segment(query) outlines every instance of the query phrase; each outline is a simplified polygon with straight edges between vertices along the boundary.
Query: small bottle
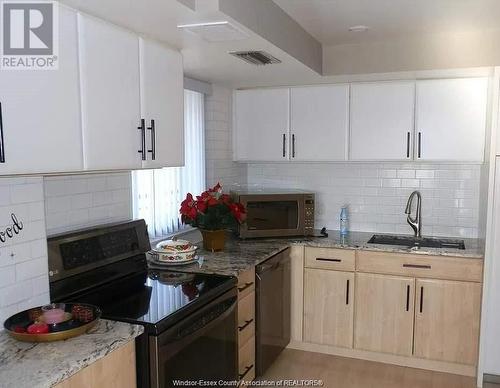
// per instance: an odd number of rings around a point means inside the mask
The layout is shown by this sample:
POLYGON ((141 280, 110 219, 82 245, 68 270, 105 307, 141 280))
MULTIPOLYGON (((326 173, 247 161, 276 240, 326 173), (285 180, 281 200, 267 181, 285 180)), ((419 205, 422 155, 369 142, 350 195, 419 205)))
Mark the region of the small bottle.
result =
POLYGON ((347 205, 345 205, 341 208, 340 217, 340 233, 341 235, 345 235, 348 234, 348 210, 347 205))

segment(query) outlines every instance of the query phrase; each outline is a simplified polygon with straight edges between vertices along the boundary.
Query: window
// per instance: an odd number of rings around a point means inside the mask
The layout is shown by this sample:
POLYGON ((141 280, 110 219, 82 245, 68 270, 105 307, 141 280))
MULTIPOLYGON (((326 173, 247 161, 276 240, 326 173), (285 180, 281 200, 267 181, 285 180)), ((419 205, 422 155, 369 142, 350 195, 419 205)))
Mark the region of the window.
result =
POLYGON ((133 183, 133 212, 134 218, 144 218, 151 238, 157 238, 174 233, 184 228, 180 220, 179 212, 180 204, 187 192, 200 193, 205 190, 205 158, 204 135, 204 94, 185 89, 184 94, 185 158, 185 166, 150 170, 133 171, 132 175, 133 183))

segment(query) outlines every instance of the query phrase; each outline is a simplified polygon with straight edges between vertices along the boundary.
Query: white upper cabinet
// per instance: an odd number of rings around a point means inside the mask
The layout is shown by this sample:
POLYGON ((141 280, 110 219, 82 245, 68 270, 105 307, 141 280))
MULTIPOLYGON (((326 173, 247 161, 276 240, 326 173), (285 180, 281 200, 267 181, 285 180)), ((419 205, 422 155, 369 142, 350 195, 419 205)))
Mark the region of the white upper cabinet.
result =
POLYGON ((248 160, 253 161, 281 161, 289 159, 289 89, 262 89, 234 91, 234 123, 235 128, 234 151, 234 159, 242 161, 248 160))
POLYGON ((80 14, 78 16, 79 26, 83 137, 84 155, 84 165, 86 170, 125 169, 136 169, 142 167, 140 150, 147 154, 146 141, 142 141, 140 126, 139 57, 139 44, 137 36, 127 31, 88 16, 80 14))
POLYGON ((414 106, 415 82, 377 82, 375 83, 355 83, 351 85, 350 128, 350 160, 411 160, 413 155, 414 106))
POLYGON ((78 65, 76 13, 64 7, 59 7, 59 53, 60 61, 58 70, 0 71, 0 90, 1 118, 3 130, 3 149, 5 153, 5 162, 0 164, 0 175, 60 172, 81 170, 83 166, 80 118, 80 106, 78 80, 78 65))
POLYGON ((183 67, 181 54, 156 42, 140 38, 140 74, 141 96, 141 117, 146 120, 146 142, 147 156, 141 165, 146 168, 154 168, 180 166, 184 165, 184 106, 183 67))
POLYGON ((304 161, 337 161, 346 159, 346 153, 348 130, 349 100, 349 85, 331 85, 290 88, 291 119, 290 130, 290 156, 291 160, 304 161))
POLYGON ((459 161, 482 162, 484 158, 484 153, 488 82, 487 78, 465 78, 463 79, 450 79, 417 81, 416 106, 416 160, 459 161))

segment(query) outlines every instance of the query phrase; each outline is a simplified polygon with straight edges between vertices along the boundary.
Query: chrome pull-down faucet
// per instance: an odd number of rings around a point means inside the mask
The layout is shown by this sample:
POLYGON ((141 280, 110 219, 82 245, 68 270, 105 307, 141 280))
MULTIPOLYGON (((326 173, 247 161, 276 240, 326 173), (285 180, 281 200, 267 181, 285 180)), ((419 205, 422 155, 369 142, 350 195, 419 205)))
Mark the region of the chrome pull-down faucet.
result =
POLYGON ((406 207, 405 214, 407 214, 407 221, 414 231, 416 237, 420 238, 421 236, 421 195, 419 191, 415 191, 411 193, 408 199, 407 205, 406 207), (413 200, 416 195, 417 197, 417 201, 415 219, 411 216, 413 200))

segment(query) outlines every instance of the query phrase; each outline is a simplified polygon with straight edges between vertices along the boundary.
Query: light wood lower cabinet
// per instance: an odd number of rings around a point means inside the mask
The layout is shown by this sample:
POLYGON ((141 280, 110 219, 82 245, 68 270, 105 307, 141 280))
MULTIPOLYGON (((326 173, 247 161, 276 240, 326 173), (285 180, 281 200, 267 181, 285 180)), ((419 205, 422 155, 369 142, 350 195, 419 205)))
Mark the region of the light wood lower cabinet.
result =
POLYGON ((336 354, 460 374, 474 375, 478 352, 483 263, 481 259, 458 257, 383 252, 379 251, 305 247, 301 259, 295 258, 302 266, 302 271, 294 271, 294 287, 300 287, 300 291, 295 291, 294 298, 301 310, 301 316, 297 311, 292 315, 294 328, 293 347, 309 350, 336 354))
POLYGON ((352 348, 354 310, 353 305, 354 273, 306 268, 304 275, 304 312, 303 339, 307 342, 352 348))
POLYGON ((416 303, 414 353, 416 357, 445 361, 463 364, 475 365, 477 359, 480 319, 481 291, 481 284, 468 282, 422 279, 416 279, 416 286, 417 294, 416 303))
POLYGON ((253 268, 240 274, 238 278, 238 369, 240 385, 251 382, 255 377, 255 269, 253 268))
POLYGON ((408 356, 412 355, 413 324, 414 310, 414 296, 415 282, 412 278, 373 274, 357 273, 356 278, 356 312, 354 336, 354 347, 360 349, 408 356))
POLYGON ((57 388, 99 388, 103 387, 112 388, 136 388, 136 368, 135 341, 132 340, 127 344, 85 368, 79 372, 65 380, 55 386, 57 388))

